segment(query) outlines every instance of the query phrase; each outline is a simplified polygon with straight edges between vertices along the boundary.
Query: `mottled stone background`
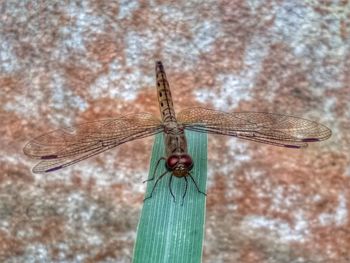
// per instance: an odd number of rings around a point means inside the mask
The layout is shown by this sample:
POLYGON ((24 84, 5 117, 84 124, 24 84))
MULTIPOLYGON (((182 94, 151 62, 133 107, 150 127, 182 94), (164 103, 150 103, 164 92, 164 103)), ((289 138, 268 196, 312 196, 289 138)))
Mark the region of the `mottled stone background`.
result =
POLYGON ((350 262, 350 223, 349 218, 350 178, 350 3, 346 0, 253 0, 113 1, 28 1, 2 0, 0 4, 0 223, 0 262, 130 262, 145 188, 142 182, 147 176, 153 138, 149 138, 129 143, 74 166, 48 175, 34 175, 30 171, 35 162, 23 156, 22 149, 28 140, 44 132, 61 127, 132 112, 148 111, 159 116, 155 88, 154 61, 161 58, 167 71, 177 111, 190 106, 203 106, 229 111, 270 111, 309 118, 323 123, 333 130, 330 140, 314 144, 304 150, 285 149, 229 138, 209 136, 209 173, 206 226, 203 263, 260 262, 311 263, 350 262))

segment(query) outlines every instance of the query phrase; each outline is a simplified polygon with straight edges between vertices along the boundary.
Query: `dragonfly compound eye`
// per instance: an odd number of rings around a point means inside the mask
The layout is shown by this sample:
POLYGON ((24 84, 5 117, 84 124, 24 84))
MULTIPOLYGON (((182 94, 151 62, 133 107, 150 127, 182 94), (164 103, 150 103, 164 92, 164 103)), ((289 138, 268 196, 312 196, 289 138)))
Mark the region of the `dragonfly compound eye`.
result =
POLYGON ((170 155, 172 156, 168 157, 166 164, 167 168, 171 170, 173 170, 179 162, 179 156, 175 155, 170 155))
POLYGON ((191 156, 187 154, 184 154, 180 156, 180 158, 179 163, 183 164, 185 167, 190 169, 191 167, 192 169, 193 163, 191 156))

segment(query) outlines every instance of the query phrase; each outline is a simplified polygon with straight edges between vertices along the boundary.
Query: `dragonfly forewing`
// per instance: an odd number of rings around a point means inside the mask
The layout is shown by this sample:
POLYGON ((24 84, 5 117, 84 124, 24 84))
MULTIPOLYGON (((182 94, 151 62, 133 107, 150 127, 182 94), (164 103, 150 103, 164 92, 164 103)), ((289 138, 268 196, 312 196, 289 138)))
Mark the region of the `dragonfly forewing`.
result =
POLYGON ((24 153, 32 158, 43 160, 33 168, 33 173, 41 173, 54 171, 66 167, 129 141, 153 135, 163 131, 163 124, 155 117, 148 113, 134 114, 128 115, 117 118, 86 123, 79 125, 74 128, 59 129, 42 135, 30 141, 24 148, 24 153))

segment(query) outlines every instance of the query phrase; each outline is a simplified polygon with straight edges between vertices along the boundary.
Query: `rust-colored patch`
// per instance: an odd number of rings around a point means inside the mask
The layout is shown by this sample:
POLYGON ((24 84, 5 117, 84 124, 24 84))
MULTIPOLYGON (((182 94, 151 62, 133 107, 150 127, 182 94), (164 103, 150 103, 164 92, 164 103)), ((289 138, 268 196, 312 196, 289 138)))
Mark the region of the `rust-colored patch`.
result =
POLYGON ((4 260, 7 258, 13 257, 14 256, 18 256, 24 253, 25 251, 25 243, 22 241, 9 235, 5 231, 1 230, 0 231, 0 259, 4 260))
POLYGON ((149 3, 146 1, 140 1, 140 3, 137 9, 135 9, 130 20, 129 19, 130 26, 131 26, 136 29, 139 29, 141 32, 146 29, 152 27, 152 11, 150 10, 149 3))
POLYGON ((240 251, 240 256, 238 262, 251 263, 261 262, 265 262, 266 258, 265 252, 261 251, 261 247, 258 246, 251 243, 246 242, 244 243, 243 243, 241 248, 240 251))
POLYGON ((99 0, 95 1, 92 1, 87 4, 93 9, 95 13, 103 13, 103 14, 111 19, 111 23, 117 17, 120 11, 120 4, 117 2, 106 0, 99 0))
POLYGON ((322 255, 322 258, 329 262, 348 262, 349 258, 348 252, 350 248, 349 245, 350 241, 350 237, 348 232, 349 224, 339 227, 332 225, 324 227, 317 227, 312 229, 313 234, 310 240, 306 243, 302 245, 300 244, 293 244, 293 247, 295 247, 303 249, 311 260, 314 257, 322 255), (324 248, 327 247, 329 252, 325 254, 324 248))
POLYGON ((80 188, 82 185, 82 177, 81 179, 80 175, 76 174, 73 174, 71 178, 72 183, 78 188, 80 188))
POLYGON ((111 36, 107 34, 102 34, 104 35, 94 35, 90 36, 91 40, 92 41, 87 44, 88 55, 90 55, 92 59, 96 60, 100 63, 103 64, 107 64, 112 62, 116 58, 120 59, 124 57, 123 50, 125 49, 124 45, 121 41, 121 39, 115 39, 111 38, 111 36))
POLYGON ((156 90, 155 86, 149 88, 143 89, 139 91, 136 98, 132 103, 128 103, 125 108, 125 112, 128 113, 128 112, 133 113, 143 112, 147 112, 152 114, 159 118, 160 114, 159 111, 159 107, 156 95, 156 90))
MULTIPOLYGON (((112 258, 115 259, 119 257, 120 257, 120 253, 123 248, 124 248, 125 244, 125 242, 124 241, 120 241, 116 240, 118 241, 112 241, 107 244, 102 248, 99 251, 96 255, 87 259, 86 260, 87 263, 91 263, 98 262, 110 259, 112 258)), ((126 242, 130 244, 127 245, 132 245, 131 242, 126 242)))
POLYGON ((3 74, 5 75, 0 75, 0 86, 3 93, 3 95, 1 98, 2 103, 4 103, 3 105, 7 102, 11 102, 11 99, 17 95, 24 91, 25 87, 23 84, 23 79, 20 78, 24 76, 18 75, 11 75, 3 74))
POLYGON ((155 115, 155 116, 159 116, 158 103, 156 97, 156 93, 155 89, 142 89, 138 94, 134 101, 127 101, 116 99, 107 98, 103 98, 96 100, 89 100, 88 102, 90 106, 87 110, 80 115, 79 119, 83 122, 118 117, 118 116, 131 114, 144 112, 148 112, 155 115))
POLYGON ((348 20, 341 20, 340 27, 340 34, 343 40, 344 41, 349 38, 349 28, 350 24, 349 24, 348 20))
MULTIPOLYGON (((2 171, 0 175, 0 185, 1 183, 5 183, 12 182, 10 183, 22 182, 31 185, 34 181, 32 174, 28 173, 28 169, 27 169, 21 164, 17 165, 18 167, 17 169, 15 164, 8 164, 10 163, 4 161, 0 161, 0 165, 2 169, 2 171)), ((17 155, 19 160, 21 155, 17 155)))
POLYGON ((63 67, 65 74, 66 84, 69 86, 74 87, 74 92, 75 94, 81 96, 79 97, 85 98, 89 97, 88 92, 88 88, 104 70, 105 71, 107 70, 103 68, 102 69, 96 72, 84 65, 76 64, 71 63, 63 67))
POLYGON ((208 85, 213 85, 214 81, 211 76, 207 74, 207 72, 199 70, 200 71, 186 72, 175 72, 173 73, 171 67, 168 74, 169 76, 168 78, 176 112, 177 113, 181 111, 181 109, 192 107, 201 106, 196 100, 194 95, 194 91, 201 87, 208 85))
POLYGON ((40 226, 40 229, 38 229, 40 235, 35 238, 38 242, 46 244, 50 244, 58 242, 61 242, 65 240, 65 223, 63 219, 59 218, 48 218, 44 220, 40 226))
POLYGON ((214 179, 214 183, 211 188, 209 194, 208 192, 207 203, 208 209, 212 210, 213 209, 223 209, 223 207, 219 206, 221 207, 216 206, 216 204, 221 203, 225 203, 226 205, 228 201, 226 197, 226 191, 230 191, 231 190, 226 187, 227 185, 225 175, 215 174, 214 179))

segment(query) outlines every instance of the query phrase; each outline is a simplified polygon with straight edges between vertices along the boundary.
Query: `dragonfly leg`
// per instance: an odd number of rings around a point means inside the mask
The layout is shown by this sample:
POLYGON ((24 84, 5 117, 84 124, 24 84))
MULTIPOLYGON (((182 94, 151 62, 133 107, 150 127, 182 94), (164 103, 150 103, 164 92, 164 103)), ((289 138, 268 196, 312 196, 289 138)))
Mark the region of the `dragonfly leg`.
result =
POLYGON ((206 196, 206 193, 201 191, 198 186, 192 175, 189 173, 189 175, 191 179, 195 185, 196 188, 199 193, 201 193, 206 196))
POLYGON ((173 198, 174 203, 175 201, 175 197, 172 190, 171 185, 172 180, 173 176, 172 174, 169 179, 169 186, 170 192, 173 198))
POLYGON ((186 184, 185 185, 185 189, 184 193, 182 197, 182 201, 181 205, 182 207, 184 203, 184 199, 186 195, 188 186, 188 181, 186 177, 184 177, 186 184))
POLYGON ((152 177, 144 181, 143 182, 143 183, 154 180, 155 178, 155 174, 157 170, 159 164, 161 160, 165 160, 166 162, 166 158, 164 157, 162 157, 157 161, 154 172, 153 173, 152 177))
POLYGON ((164 175, 168 173, 170 171, 165 171, 164 173, 160 175, 160 176, 156 181, 151 191, 151 194, 149 196, 144 199, 144 203, 147 199, 151 198, 154 191, 158 183, 164 176, 164 175))

